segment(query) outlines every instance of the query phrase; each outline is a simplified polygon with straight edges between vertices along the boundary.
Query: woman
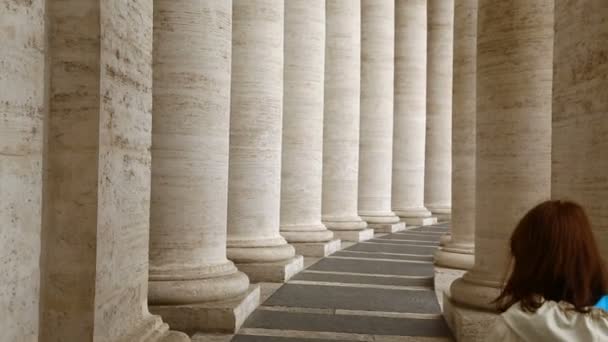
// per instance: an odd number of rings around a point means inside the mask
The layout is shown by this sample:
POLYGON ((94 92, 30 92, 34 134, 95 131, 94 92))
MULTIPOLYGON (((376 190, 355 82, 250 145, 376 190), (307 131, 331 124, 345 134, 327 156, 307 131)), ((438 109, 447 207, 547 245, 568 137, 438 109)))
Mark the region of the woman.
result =
POLYGON ((539 204, 523 217, 512 234, 510 245, 513 260, 512 271, 502 292, 496 301, 502 314, 499 318, 487 341, 585 341, 608 341, 608 311, 602 310, 602 305, 607 310, 608 297, 604 297, 608 289, 608 277, 591 229, 590 223, 582 207, 572 202, 552 200, 539 204))

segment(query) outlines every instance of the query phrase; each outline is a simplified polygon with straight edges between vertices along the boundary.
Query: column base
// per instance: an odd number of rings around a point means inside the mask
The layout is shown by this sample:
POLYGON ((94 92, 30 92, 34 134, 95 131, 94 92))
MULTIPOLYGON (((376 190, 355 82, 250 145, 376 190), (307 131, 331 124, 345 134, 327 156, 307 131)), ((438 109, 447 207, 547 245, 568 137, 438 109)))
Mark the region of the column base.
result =
POLYGON ((334 236, 344 241, 360 242, 372 239, 374 236, 374 229, 364 229, 362 230, 351 230, 353 231, 345 230, 334 230, 334 236))
POLYGON ((426 208, 431 212, 433 216, 437 217, 437 218, 439 222, 443 222, 451 220, 451 207, 443 205, 436 205, 438 206, 430 205, 426 205, 426 208))
POLYGON ((295 249, 297 254, 304 256, 311 257, 325 257, 332 254, 341 249, 341 239, 333 239, 327 242, 307 243, 290 243, 295 249))
POLYGON ((399 222, 397 223, 368 223, 369 228, 371 228, 377 233, 393 233, 405 230, 406 226, 406 222, 399 222))
POLYGON ((450 243, 452 239, 451 233, 446 233, 440 237, 440 246, 444 246, 450 243))
POLYGON ((478 310, 467 307, 455 302, 450 295, 444 293, 443 300, 443 311, 444 317, 453 334, 457 341, 478 342, 486 342, 486 339, 499 315, 496 313, 478 310))
POLYGON ((451 220, 451 213, 447 214, 443 213, 444 214, 440 213, 432 212, 432 214, 436 217, 437 217, 438 222, 446 222, 451 220))
POLYGON ((280 233, 290 244, 297 243, 324 243, 333 239, 333 233, 322 224, 319 221, 319 224, 307 225, 282 225, 280 228, 280 233))
POLYGON ((160 316, 156 315, 149 315, 142 325, 138 327, 136 331, 126 336, 116 339, 116 341, 127 342, 191 342, 190 337, 184 333, 179 331, 169 330, 169 325, 162 320, 160 316))
POLYGON ((238 269, 246 274, 252 283, 267 282, 283 283, 288 281, 291 277, 300 272, 303 268, 303 258, 300 254, 286 260, 274 262, 252 263, 236 263, 238 269))
POLYGON ((437 299, 441 308, 443 308, 443 303, 444 293, 450 296, 450 288, 452 283, 457 279, 463 276, 466 271, 460 269, 446 268, 439 266, 435 265, 434 270, 434 287, 437 299))
POLYGON ((191 338, 186 334, 182 332, 170 330, 158 341, 161 342, 191 342, 191 338))
MULTIPOLYGON (((259 285, 252 285, 243 296, 230 300, 207 303, 180 305, 166 305, 150 306, 150 311, 154 313, 162 316, 164 321, 170 325, 172 329, 183 331, 191 335, 197 332, 204 331, 214 332, 233 333, 237 331, 247 318, 260 304, 260 289, 259 285)), ((163 339, 162 342, 167 342, 172 341, 163 339)))
POLYGON ((437 224, 437 222, 438 222, 436 217, 401 217, 401 221, 406 223, 407 226, 424 226, 437 224))
POLYGON ((442 267, 455 269, 466 270, 471 269, 474 265, 474 251, 461 251, 451 250, 446 246, 436 251, 434 257, 435 265, 442 267))

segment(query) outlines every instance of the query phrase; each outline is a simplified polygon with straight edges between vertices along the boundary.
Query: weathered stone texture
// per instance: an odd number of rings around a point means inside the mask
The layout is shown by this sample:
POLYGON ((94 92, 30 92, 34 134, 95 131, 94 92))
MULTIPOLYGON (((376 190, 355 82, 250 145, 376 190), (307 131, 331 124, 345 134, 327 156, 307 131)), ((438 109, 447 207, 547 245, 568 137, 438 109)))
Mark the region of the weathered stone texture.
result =
POLYGON ((555 16, 556 22, 553 83, 552 197, 572 199, 583 205, 591 219, 598 243, 604 257, 608 257, 608 44, 608 8, 604 0, 593 0, 582 3, 578 2, 556 1, 555 16))
POLYGON ((426 123, 425 188, 424 205, 434 214, 449 217, 451 210, 451 182, 452 152, 451 148, 452 140, 452 87, 453 65, 453 40, 454 0, 428 0, 427 80, 426 123))
POLYGON ((230 107, 230 64, 232 3, 224 0, 211 1, 204 4, 189 0, 155 2, 154 46, 154 114, 153 121, 150 268, 150 302, 156 304, 182 304, 222 300, 244 294, 250 283, 242 273, 238 274, 234 264, 226 259, 229 113, 230 107))
POLYGON ((294 0, 285 2, 285 26, 283 116, 281 196, 281 233, 290 242, 304 243, 309 242, 327 242, 333 238, 333 234, 321 222, 322 161, 323 145, 323 114, 325 42, 325 1, 294 0))
POLYGON ((553 0, 538 0, 522 2, 500 2, 481 0, 479 4, 479 20, 477 48, 477 141, 475 266, 464 277, 464 282, 454 282, 451 293, 455 301, 488 309, 494 308, 488 299, 496 296, 505 276, 509 262, 508 240, 518 221, 530 208, 549 197, 551 189, 551 108, 553 37, 553 0))
POLYGON ((427 5, 425 0, 396 0, 395 5, 396 28, 395 35, 394 130, 392 188, 392 207, 396 214, 403 218, 410 217, 418 218, 431 216, 424 206, 425 152, 426 102, 427 30, 427 5))
POLYGON ((124 1, 73 0, 50 3, 48 15, 51 29, 50 52, 50 105, 47 196, 48 214, 45 218, 46 284, 43 331, 46 341, 128 341, 153 340, 162 336, 168 327, 157 317, 147 313, 148 249, 150 186, 150 162, 152 91, 152 3, 146 0, 124 1))
POLYGON ((366 224, 358 215, 358 188, 360 105, 360 47, 361 9, 359 0, 347 1, 327 0, 326 46, 324 109, 322 214, 324 223, 332 230, 365 230, 366 224))
POLYGON ((474 262, 473 248, 474 244, 475 210, 475 171, 476 131, 475 127, 476 119, 476 49, 477 27, 477 0, 456 1, 454 12, 454 59, 453 64, 454 72, 453 76, 452 121, 452 190, 451 239, 435 255, 435 261, 445 267, 465 269, 471 268, 474 262))
POLYGON ((361 86, 360 147, 358 193, 358 201, 359 215, 370 224, 383 223, 396 223, 400 220, 391 210, 392 161, 393 157, 393 104, 395 25, 395 5, 393 1, 363 0, 361 4, 362 17, 361 38, 361 86))
POLYGON ((45 103, 45 56, 46 46, 44 13, 45 1, 10 1, 0 2, 0 212, 0 341, 38 341, 40 277, 39 265, 40 253, 43 167, 43 154, 45 103))
POLYGON ((252 281, 269 280, 268 275, 282 275, 275 281, 284 281, 287 268, 293 270, 293 265, 286 264, 291 260, 301 267, 302 263, 294 259, 295 251, 280 234, 281 150, 282 131, 284 2, 279 0, 233 0, 233 13, 232 68, 228 209, 228 258, 239 264, 239 268, 249 275, 252 281))

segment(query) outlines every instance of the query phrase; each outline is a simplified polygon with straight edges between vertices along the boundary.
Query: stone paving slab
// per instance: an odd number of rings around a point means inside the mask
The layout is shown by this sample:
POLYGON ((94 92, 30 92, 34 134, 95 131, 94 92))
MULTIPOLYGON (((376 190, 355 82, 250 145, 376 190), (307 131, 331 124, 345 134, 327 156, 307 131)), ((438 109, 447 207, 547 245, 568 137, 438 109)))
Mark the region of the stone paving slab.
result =
POLYGON ((382 252, 359 253, 347 250, 344 251, 340 251, 333 254, 332 256, 353 257, 361 258, 380 259, 402 260, 421 261, 433 261, 433 256, 409 255, 383 254, 382 252))
POLYGON ((380 285, 403 286, 423 286, 432 287, 434 283, 433 277, 417 278, 410 279, 404 278, 380 277, 357 275, 330 274, 326 273, 325 274, 319 273, 300 273, 300 274, 292 278, 292 280, 298 280, 342 283, 363 284, 380 285))
POLYGON ((451 334, 443 318, 437 319, 419 319, 345 315, 332 315, 258 310, 245 322, 245 327, 281 330, 317 331, 332 332, 340 332, 373 335, 431 336, 433 337, 450 336, 451 334))
POLYGON ((393 234, 382 237, 382 239, 393 239, 412 240, 417 241, 421 243, 430 242, 438 242, 440 238, 440 236, 436 236, 436 234, 431 235, 429 234, 417 233, 414 232, 410 233, 405 233, 393 234))
POLYGON ((404 238, 400 239, 395 238, 393 239, 388 239, 385 237, 381 237, 383 238, 379 238, 368 240, 367 242, 377 243, 392 244, 415 245, 420 245, 424 247, 431 247, 436 248, 438 245, 438 241, 417 241, 409 240, 404 238), (407 240, 408 241, 403 241, 403 240, 407 240))
POLYGON ((341 340, 313 339, 307 338, 289 337, 267 336, 243 335, 236 335, 230 342, 348 342, 350 341, 341 340))
POLYGON ((336 309, 391 312, 410 313, 423 313, 428 314, 441 312, 433 290, 403 290, 350 287, 286 284, 271 296, 263 305, 268 306, 299 307, 305 308, 336 309))
POLYGON ((397 253, 406 254, 414 254, 421 255, 432 256, 437 248, 435 247, 404 246, 396 245, 379 244, 363 243, 358 244, 344 250, 349 251, 379 252, 397 253))
POLYGON ((409 230, 403 232, 422 232, 441 233, 448 233, 449 231, 449 229, 432 226, 425 226, 427 227, 416 228, 409 230))
POLYGON ((433 276, 434 273, 432 264, 401 263, 386 261, 337 259, 327 258, 321 260, 309 268, 309 270, 347 272, 373 274, 401 275, 420 276, 433 276))

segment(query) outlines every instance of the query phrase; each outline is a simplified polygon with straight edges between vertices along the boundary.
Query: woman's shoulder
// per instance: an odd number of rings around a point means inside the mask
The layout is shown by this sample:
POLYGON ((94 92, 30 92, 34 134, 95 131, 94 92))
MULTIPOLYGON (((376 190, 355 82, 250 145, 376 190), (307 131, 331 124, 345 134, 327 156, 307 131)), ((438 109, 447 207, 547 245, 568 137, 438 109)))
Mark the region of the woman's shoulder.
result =
POLYGON ((608 341, 608 312, 598 308, 590 308, 589 312, 585 313, 581 313, 575 310, 573 305, 566 302, 545 301, 541 307, 534 312, 524 311, 518 302, 501 315, 505 324, 518 336, 524 340, 533 341, 540 340, 546 340, 551 337, 553 341, 608 341))

